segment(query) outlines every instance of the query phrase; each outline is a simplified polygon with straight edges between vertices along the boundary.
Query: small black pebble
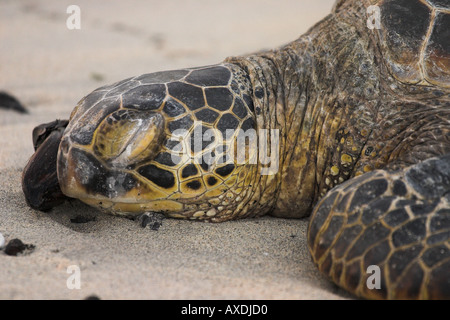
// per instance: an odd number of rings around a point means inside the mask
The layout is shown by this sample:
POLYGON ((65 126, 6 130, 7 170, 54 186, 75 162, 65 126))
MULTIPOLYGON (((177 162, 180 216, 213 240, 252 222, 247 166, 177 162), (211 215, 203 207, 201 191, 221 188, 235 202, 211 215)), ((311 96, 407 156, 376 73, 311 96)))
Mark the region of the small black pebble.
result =
POLYGON ((139 217, 140 226, 144 228, 148 225, 151 230, 158 231, 162 224, 163 219, 165 218, 163 214, 159 213, 155 213, 151 212, 153 213, 144 214, 139 217))
POLYGON ((19 239, 11 239, 7 245, 4 250, 5 254, 12 256, 17 256, 18 254, 25 253, 30 253, 35 250, 35 246, 31 244, 25 244, 19 239))
POLYGON ((150 224, 149 225, 151 229, 151 230, 158 231, 162 224, 161 222, 154 222, 150 224))
POLYGON ((0 107, 3 108, 12 110, 17 111, 17 112, 26 114, 28 112, 18 100, 14 97, 10 95, 5 92, 0 92, 0 107))
POLYGON ((151 220, 149 216, 145 215, 143 215, 141 219, 141 227, 144 228, 149 224, 150 220, 151 220))
POLYGON ((101 300, 98 296, 94 295, 91 295, 87 297, 86 296, 85 300, 101 300))

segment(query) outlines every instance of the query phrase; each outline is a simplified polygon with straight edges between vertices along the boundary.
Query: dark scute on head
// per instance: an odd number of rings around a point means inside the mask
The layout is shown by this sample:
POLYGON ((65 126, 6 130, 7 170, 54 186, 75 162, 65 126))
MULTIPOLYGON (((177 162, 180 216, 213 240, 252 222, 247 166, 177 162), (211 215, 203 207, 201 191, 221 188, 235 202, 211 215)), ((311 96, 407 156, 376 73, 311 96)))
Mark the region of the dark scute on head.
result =
POLYGON ((165 152, 160 152, 154 159, 154 161, 167 166, 172 167, 176 166, 181 160, 181 158, 175 155, 165 152))
POLYGON ((242 119, 246 117, 248 113, 246 108, 243 102, 240 98, 237 97, 235 100, 234 106, 232 110, 234 114, 235 114, 240 118, 242 119))
POLYGON ((191 110, 195 110, 200 108, 204 106, 205 104, 203 93, 202 89, 198 87, 180 82, 172 82, 168 84, 168 91, 170 95, 183 103, 191 110))
POLYGON ((209 176, 207 180, 208 184, 208 185, 212 186, 216 184, 217 183, 217 179, 215 177, 211 176, 210 177, 209 176))
POLYGON ((194 164, 190 164, 188 165, 182 169, 182 175, 181 173, 182 178, 186 178, 197 175, 198 174, 198 170, 196 166, 194 164))
POLYGON ((198 111, 195 115, 197 119, 197 120, 211 124, 215 122, 219 115, 218 113, 211 109, 208 108, 198 111))
POLYGON ((191 116, 188 115, 180 119, 173 121, 169 123, 169 129, 172 133, 177 130, 182 129, 188 131, 190 130, 194 122, 191 116))
MULTIPOLYGON (((109 115, 114 112, 118 110, 120 106, 120 102, 118 98, 107 98, 98 103, 95 107, 88 110, 85 114, 80 117, 71 129, 70 133, 70 137, 73 142, 83 145, 89 145, 92 141, 93 135, 99 124, 102 121, 109 115)), ((69 125, 70 128, 70 122, 69 125)))
POLYGON ((239 122, 236 117, 231 114, 227 113, 222 116, 217 124, 217 129, 221 132, 224 139, 229 138, 231 138, 226 136, 227 129, 228 130, 237 130, 238 128, 239 122))
POLYGON ((196 180, 189 182, 185 185, 189 188, 193 190, 198 190, 200 189, 202 185, 200 181, 196 180))
POLYGON ((210 68, 195 70, 190 73, 186 78, 186 81, 193 84, 201 86, 227 86, 231 76, 231 72, 226 67, 220 66, 210 67, 210 68))
POLYGON ((129 78, 118 82, 109 86, 107 86, 97 89, 100 92, 104 90, 108 90, 108 91, 105 95, 106 98, 120 95, 131 89, 138 87, 140 83, 130 78, 129 78))
POLYGON ((163 143, 165 147, 171 150, 177 151, 181 151, 180 141, 170 139, 166 139, 164 143, 163 143), (178 150, 175 150, 176 149, 178 150))
POLYGON ((215 137, 212 133, 212 131, 209 131, 209 128, 202 125, 200 125, 195 127, 193 131, 191 133, 190 146, 192 153, 199 152, 205 149, 211 144, 215 141, 215 137), (207 134, 206 131, 212 134, 207 134))
POLYGON ((218 174, 223 177, 225 177, 232 173, 235 167, 235 165, 233 164, 227 164, 226 166, 218 168, 214 171, 218 174))
POLYGON ((409 48, 418 52, 429 25, 431 12, 429 8, 418 0, 397 0, 395 1, 385 1, 381 6, 381 20, 384 28, 386 29, 388 37, 388 46, 391 48, 395 48, 405 41, 409 48))
POLYGON ((206 88, 205 91, 206 99, 209 106, 215 109, 220 111, 224 111, 228 110, 231 106, 233 101, 233 95, 228 88, 206 88))
POLYGON ((72 131, 71 135, 71 139, 76 143, 83 145, 88 145, 91 143, 94 131, 98 128, 97 127, 93 125, 87 125, 82 129, 78 131, 72 131))
POLYGON ((160 168, 152 164, 153 165, 150 165, 144 166, 138 169, 138 173, 157 185, 164 188, 170 188, 174 186, 175 184, 175 179, 174 175, 170 172, 160 168))
POLYGON ((163 111, 168 115, 172 117, 176 117, 186 112, 185 108, 179 103, 176 101, 172 99, 168 99, 166 102, 164 108, 163 106, 163 111))
POLYGON ((154 110, 160 107, 163 101, 166 96, 166 89, 165 85, 161 84, 153 84, 149 85, 141 85, 126 92, 122 95, 123 107, 128 108, 143 110, 154 110))
POLYGON ((187 70, 171 70, 169 71, 164 71, 146 74, 144 74, 140 76, 135 78, 134 80, 139 81, 144 84, 149 84, 164 83, 176 81, 180 80, 190 72, 187 70))
POLYGON ((97 89, 86 96, 79 101, 77 105, 76 112, 74 115, 75 119, 79 117, 90 108, 97 104, 105 95, 105 91, 98 89, 97 89))

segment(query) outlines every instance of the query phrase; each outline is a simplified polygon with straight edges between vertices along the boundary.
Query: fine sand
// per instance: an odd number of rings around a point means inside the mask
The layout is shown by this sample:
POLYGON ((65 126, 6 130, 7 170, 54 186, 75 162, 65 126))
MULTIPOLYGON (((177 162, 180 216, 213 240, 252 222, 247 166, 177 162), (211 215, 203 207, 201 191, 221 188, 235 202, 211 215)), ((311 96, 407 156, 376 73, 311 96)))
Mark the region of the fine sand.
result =
POLYGON ((27 207, 21 188, 21 173, 32 152, 31 131, 37 124, 67 118, 78 100, 97 87, 143 73, 217 63, 226 57, 278 46, 295 39, 330 11, 334 1, 268 0, 111 1, 26 1, 2 0, 0 6, 0 88, 18 98, 30 112, 26 115, 0 109, 0 232, 7 242, 16 237, 36 248, 31 254, 14 257, 0 251, 0 299, 82 299, 92 295, 105 299, 345 299, 351 297, 321 276, 311 261, 306 243, 307 220, 290 220, 270 218, 252 219, 215 224, 166 219, 159 231, 144 230, 131 220, 105 215, 75 200, 56 208, 50 213, 37 212, 27 207), (67 7, 76 3, 81 9, 81 30, 70 30, 66 27, 67 7), (81 289, 68 289, 68 267, 76 265, 81 269, 81 289), (74 223, 81 215, 93 221, 85 223, 74 223))

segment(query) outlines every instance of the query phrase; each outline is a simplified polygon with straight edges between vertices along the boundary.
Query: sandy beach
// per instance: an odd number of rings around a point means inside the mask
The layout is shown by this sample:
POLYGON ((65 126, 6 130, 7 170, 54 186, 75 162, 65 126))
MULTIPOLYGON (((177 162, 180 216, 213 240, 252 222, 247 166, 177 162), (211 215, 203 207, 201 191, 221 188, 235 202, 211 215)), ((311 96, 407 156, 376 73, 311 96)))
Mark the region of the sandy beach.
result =
POLYGON ((24 1, 2 0, 0 4, 0 89, 18 98, 30 113, 22 114, 9 110, 0 110, 0 232, 7 242, 16 238, 35 247, 28 255, 10 256, 0 250, 0 299, 82 299, 94 295, 102 299, 347 299, 352 297, 336 287, 316 270, 311 260, 306 243, 307 219, 297 220, 266 218, 243 220, 217 224, 165 219, 158 232, 140 228, 136 222, 103 214, 74 199, 46 214, 27 207, 21 188, 21 173, 33 150, 31 135, 34 126, 57 119, 66 119, 78 100, 96 88, 128 77, 151 72, 218 63, 227 57, 279 46, 295 39, 331 11, 334 0, 272 0, 220 1, 200 0, 178 1, 59 1, 24 1), (81 30, 69 30, 65 22, 69 16, 65 9, 73 3, 81 8, 81 30), (67 273, 69 266, 78 266, 81 277, 80 289, 68 288, 67 281, 71 274, 67 273))

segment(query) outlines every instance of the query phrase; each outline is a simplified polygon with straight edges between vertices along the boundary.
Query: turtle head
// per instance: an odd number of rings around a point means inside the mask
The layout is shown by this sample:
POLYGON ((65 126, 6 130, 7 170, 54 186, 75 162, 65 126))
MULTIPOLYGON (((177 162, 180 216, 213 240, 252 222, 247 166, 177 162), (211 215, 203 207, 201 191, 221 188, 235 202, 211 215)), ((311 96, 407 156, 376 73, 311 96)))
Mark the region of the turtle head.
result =
POLYGON ((79 114, 83 106, 76 108, 70 119, 76 119, 73 125, 69 125, 68 129, 61 141, 58 156, 58 163, 57 167, 59 183, 64 194, 70 197, 77 198, 91 205, 107 209, 113 206, 119 211, 131 212, 136 211, 141 211, 141 194, 154 194, 147 187, 133 172, 136 168, 151 161, 156 157, 165 138, 164 125, 164 118, 160 113, 149 110, 140 110, 124 108, 120 98, 116 107, 107 100, 104 108, 101 101, 93 110, 87 110, 83 116, 79 114), (97 114, 109 109, 117 109, 107 114, 105 111, 100 118, 97 114))
POLYGON ((256 124, 253 114, 250 82, 240 68, 230 65, 219 65, 198 68, 146 74, 98 89, 82 99, 73 112, 59 148, 57 167, 59 183, 64 194, 110 212, 122 215, 135 215, 150 211, 163 212, 170 216, 201 219, 229 220, 249 189, 243 185, 250 185, 258 166, 250 161, 256 153, 256 124), (238 135, 240 131, 249 132, 249 137, 241 139, 246 156, 242 161, 233 156, 238 135))

